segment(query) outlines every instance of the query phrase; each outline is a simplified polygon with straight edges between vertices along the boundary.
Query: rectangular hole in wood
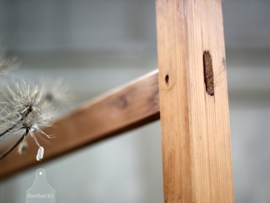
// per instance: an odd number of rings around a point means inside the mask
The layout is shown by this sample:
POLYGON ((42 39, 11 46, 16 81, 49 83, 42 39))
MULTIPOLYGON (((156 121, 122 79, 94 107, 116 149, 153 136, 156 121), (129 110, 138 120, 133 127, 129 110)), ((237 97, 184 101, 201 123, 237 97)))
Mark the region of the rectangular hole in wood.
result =
POLYGON ((203 56, 204 75, 204 80, 206 88, 207 93, 212 96, 214 95, 214 79, 213 74, 212 59, 209 51, 204 51, 203 56))

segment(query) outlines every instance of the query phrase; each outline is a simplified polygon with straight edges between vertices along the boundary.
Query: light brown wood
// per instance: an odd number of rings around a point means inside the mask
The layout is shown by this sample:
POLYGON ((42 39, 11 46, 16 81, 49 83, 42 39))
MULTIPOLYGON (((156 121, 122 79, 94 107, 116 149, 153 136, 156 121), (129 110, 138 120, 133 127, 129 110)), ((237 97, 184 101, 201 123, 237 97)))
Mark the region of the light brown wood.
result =
POLYGON ((53 126, 44 130, 48 135, 56 134, 56 138, 49 139, 50 143, 42 141, 39 134, 38 138, 41 142, 45 150, 44 160, 40 162, 36 161, 37 146, 29 136, 28 139, 29 147, 27 156, 19 156, 16 150, 0 161, 0 178, 3 178, 27 168, 34 166, 59 156, 64 155, 72 151, 95 142, 135 128, 148 123, 159 119, 159 102, 158 79, 158 72, 155 71, 123 87, 117 89, 93 101, 65 117, 55 122, 53 126))
POLYGON ((160 106, 162 133, 163 167, 164 203, 189 203, 193 202, 200 203, 233 203, 233 189, 229 123, 227 86, 222 11, 220 0, 156 0, 158 51, 160 106), (209 88, 206 92, 206 82, 209 88), (214 85, 212 78, 214 76, 214 85))

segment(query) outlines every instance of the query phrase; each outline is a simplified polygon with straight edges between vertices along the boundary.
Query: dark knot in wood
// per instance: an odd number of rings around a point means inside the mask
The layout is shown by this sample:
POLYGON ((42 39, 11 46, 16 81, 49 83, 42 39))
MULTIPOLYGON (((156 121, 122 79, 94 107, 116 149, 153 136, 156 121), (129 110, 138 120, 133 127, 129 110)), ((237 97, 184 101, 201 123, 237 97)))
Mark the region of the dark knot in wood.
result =
POLYGON ((122 95, 123 96, 118 97, 115 103, 117 108, 122 109, 126 108, 129 104, 129 102, 126 96, 122 95))

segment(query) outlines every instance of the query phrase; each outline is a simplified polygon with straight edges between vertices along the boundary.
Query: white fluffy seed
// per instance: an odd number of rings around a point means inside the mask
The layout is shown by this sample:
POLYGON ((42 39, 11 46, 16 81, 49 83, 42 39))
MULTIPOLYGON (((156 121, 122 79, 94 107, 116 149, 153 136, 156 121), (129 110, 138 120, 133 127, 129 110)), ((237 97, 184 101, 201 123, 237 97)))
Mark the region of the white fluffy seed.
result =
POLYGON ((22 156, 26 154, 27 153, 28 145, 26 141, 23 141, 23 143, 22 141, 18 147, 18 154, 22 156))
POLYGON ((41 161, 39 160, 43 159, 44 153, 44 148, 43 147, 39 147, 36 158, 37 161, 41 161))

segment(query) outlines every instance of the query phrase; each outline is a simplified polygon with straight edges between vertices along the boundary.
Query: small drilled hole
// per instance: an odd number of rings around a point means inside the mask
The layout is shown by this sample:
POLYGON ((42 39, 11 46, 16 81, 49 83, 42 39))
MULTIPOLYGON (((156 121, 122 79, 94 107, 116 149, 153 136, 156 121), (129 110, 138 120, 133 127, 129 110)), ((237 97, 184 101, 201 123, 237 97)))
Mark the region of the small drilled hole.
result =
POLYGON ((167 84, 169 83, 169 75, 166 75, 165 78, 166 85, 167 84))

